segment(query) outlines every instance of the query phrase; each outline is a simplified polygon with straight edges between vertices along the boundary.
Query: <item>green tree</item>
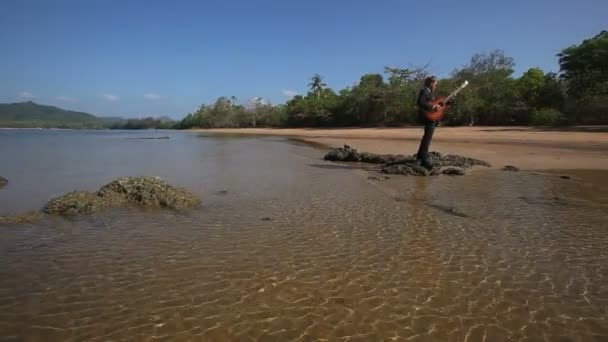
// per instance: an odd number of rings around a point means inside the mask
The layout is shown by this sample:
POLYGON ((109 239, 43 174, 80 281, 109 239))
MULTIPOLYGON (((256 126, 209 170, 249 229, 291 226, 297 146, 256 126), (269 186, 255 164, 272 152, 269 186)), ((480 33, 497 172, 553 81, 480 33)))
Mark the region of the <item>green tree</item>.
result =
POLYGON ((458 84, 467 79, 470 84, 459 96, 457 105, 452 112, 457 115, 453 118, 464 123, 464 115, 468 115, 469 126, 477 122, 484 124, 513 124, 525 121, 522 117, 525 112, 520 104, 515 106, 518 101, 515 80, 511 77, 514 71, 514 58, 505 55, 502 50, 494 50, 488 53, 478 53, 473 55, 469 63, 459 70, 455 70, 451 75, 458 84), (466 112, 457 109, 461 106, 466 107, 466 112))
POLYGON ((570 107, 576 121, 587 123, 593 123, 608 122, 608 31, 603 31, 593 38, 584 40, 581 44, 568 47, 558 54, 560 67, 561 77, 566 83, 567 93, 571 101, 570 107))
POLYGON ((312 92, 317 94, 317 97, 320 97, 322 90, 326 88, 327 84, 324 82, 323 78, 320 74, 315 74, 311 79, 311 83, 310 81, 309 86, 312 92))
POLYGON ((519 90, 522 98, 530 108, 538 109, 541 102, 541 98, 542 92, 545 87, 545 80, 546 82, 545 74, 542 69, 538 68, 530 68, 518 79, 517 84, 519 90))

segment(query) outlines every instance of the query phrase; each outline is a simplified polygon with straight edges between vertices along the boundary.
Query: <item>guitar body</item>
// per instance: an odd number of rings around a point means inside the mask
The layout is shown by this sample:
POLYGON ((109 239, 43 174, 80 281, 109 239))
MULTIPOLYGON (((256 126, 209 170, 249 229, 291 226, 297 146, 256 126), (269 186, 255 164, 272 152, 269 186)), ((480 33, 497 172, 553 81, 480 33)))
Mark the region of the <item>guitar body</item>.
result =
POLYGON ((434 99, 436 100, 431 101, 432 106, 437 104, 438 108, 432 111, 426 113, 426 118, 431 121, 440 121, 444 119, 446 113, 449 108, 448 103, 462 90, 468 85, 468 81, 465 80, 462 85, 448 96, 439 96, 434 99))
POLYGON ((434 101, 431 101, 432 105, 436 105, 440 107, 435 110, 427 113, 426 112, 426 116, 428 120, 433 121, 440 121, 444 118, 447 111, 449 107, 446 103, 446 97, 444 96, 439 96, 441 97, 437 97, 434 101))

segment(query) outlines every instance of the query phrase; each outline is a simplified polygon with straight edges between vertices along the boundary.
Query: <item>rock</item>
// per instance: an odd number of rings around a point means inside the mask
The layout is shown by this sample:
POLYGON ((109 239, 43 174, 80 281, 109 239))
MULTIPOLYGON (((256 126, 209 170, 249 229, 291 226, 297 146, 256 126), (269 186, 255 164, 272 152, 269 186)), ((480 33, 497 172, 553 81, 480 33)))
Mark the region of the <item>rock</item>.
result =
POLYGON ((427 176, 431 174, 431 171, 421 166, 415 165, 413 162, 408 164, 397 164, 385 166, 380 170, 384 173, 393 174, 408 175, 423 176, 427 176))
POLYGON ((0 188, 1 188, 7 185, 8 184, 8 180, 0 176, 0 188))
POLYGON ((482 160, 456 155, 450 155, 442 156, 439 152, 433 151, 429 153, 429 163, 431 167, 429 170, 416 164, 416 154, 412 155, 377 154, 365 152, 359 152, 354 148, 348 145, 344 145, 344 147, 335 149, 327 153, 323 159, 331 161, 354 162, 359 162, 379 164, 384 164, 381 169, 383 173, 390 174, 427 176, 437 175, 442 173, 453 175, 464 175, 464 170, 476 166, 491 167, 491 164, 482 160), (446 167, 447 169, 441 170, 446 167))
POLYGON ((173 187, 159 177, 124 177, 113 181, 100 189, 96 194, 100 197, 105 199, 107 198, 110 202, 119 204, 123 198, 129 203, 146 206, 160 207, 164 207, 172 209, 182 209, 194 207, 200 204, 200 200, 195 196, 184 189, 173 187))
POLYGON ((442 169, 442 174, 449 175, 464 175, 465 173, 466 172, 462 169, 460 168, 450 167, 443 170, 442 169))
POLYGON ((174 187, 157 177, 123 177, 115 180, 105 185, 95 193, 83 191, 76 191, 51 199, 43 209, 44 213, 62 215, 89 214, 104 208, 121 206, 130 204, 136 205, 177 209, 191 208, 200 204, 200 200, 186 190, 174 187))
POLYGON ((473 158, 466 157, 457 155, 447 155, 444 157, 440 157, 441 162, 442 166, 452 166, 459 167, 465 169, 470 168, 474 166, 478 166, 491 167, 491 164, 485 161, 473 158))
POLYGON ((261 221, 272 221, 272 218, 268 217, 265 217, 261 218, 261 221))
POLYGON ((562 179, 572 179, 570 178, 572 177, 563 175, 559 177, 562 179))
POLYGON ((519 168, 516 167, 511 165, 507 165, 502 168, 503 171, 512 171, 516 172, 519 171, 519 168))
POLYGON ((89 214, 105 207, 109 206, 109 202, 104 200, 96 195, 96 194, 84 191, 74 191, 52 199, 49 201, 43 209, 43 212, 49 214, 67 215, 82 214, 89 214))
POLYGON ((216 194, 217 195, 227 195, 228 191, 226 190, 219 190, 221 191, 217 191, 216 194))
POLYGON ((352 148, 348 145, 344 145, 344 147, 335 149, 329 152, 325 155, 324 159, 330 161, 344 161, 357 162, 361 160, 361 157, 357 150, 352 148))

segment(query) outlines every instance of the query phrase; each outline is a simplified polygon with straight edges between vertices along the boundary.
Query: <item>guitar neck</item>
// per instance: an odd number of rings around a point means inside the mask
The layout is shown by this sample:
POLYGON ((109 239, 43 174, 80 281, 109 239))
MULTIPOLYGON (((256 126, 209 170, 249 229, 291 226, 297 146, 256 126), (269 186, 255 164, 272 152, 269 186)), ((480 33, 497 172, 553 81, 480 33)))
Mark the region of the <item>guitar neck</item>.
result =
POLYGON ((450 100, 454 97, 468 85, 468 82, 465 82, 457 89, 449 95, 447 96, 446 101, 446 102, 450 100))

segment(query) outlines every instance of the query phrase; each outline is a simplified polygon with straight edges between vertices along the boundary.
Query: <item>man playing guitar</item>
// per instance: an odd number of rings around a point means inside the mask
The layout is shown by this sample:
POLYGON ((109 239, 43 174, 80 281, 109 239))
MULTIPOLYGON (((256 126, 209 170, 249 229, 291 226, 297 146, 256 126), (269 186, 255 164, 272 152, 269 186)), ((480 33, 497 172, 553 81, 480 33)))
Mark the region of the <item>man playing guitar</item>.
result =
POLYGON ((463 84, 449 96, 445 97, 441 96, 437 98, 433 94, 437 85, 437 79, 433 75, 425 79, 424 84, 424 88, 420 90, 417 100, 418 112, 418 122, 424 125, 424 134, 421 140, 417 155, 417 164, 429 169, 433 167, 429 161, 428 156, 428 152, 435 128, 443 118, 448 107, 453 104, 453 98, 463 89, 468 85, 468 81, 465 80, 463 84))

